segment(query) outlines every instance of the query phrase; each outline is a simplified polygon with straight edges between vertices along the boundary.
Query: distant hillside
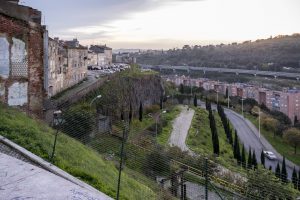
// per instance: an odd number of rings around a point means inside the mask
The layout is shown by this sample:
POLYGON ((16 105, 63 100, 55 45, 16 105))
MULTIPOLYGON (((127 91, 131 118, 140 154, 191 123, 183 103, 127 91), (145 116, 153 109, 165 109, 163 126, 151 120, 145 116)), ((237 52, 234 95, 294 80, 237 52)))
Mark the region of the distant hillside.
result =
POLYGON ((153 51, 137 55, 137 62, 141 64, 151 64, 156 65, 160 64, 175 65, 203 66, 208 67, 221 67, 234 68, 253 69, 277 71, 300 71, 300 34, 294 34, 290 36, 282 35, 266 39, 261 39, 254 41, 246 41, 242 43, 234 43, 227 45, 224 44, 216 45, 198 46, 200 45, 190 46, 186 45, 181 49, 171 49, 167 51, 153 51))

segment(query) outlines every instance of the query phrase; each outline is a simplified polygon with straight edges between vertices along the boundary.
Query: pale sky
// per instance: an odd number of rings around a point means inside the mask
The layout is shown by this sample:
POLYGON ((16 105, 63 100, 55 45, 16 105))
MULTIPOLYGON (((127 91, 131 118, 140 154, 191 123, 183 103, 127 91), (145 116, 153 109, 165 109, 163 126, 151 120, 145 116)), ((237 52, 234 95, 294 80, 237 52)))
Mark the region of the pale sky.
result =
POLYGON ((79 0, 22 0, 22 4, 34 7, 42 11, 51 36, 57 36, 63 39, 67 39, 78 38, 83 45, 93 44, 106 44, 114 48, 120 48, 165 49, 177 47, 181 47, 185 44, 194 45, 225 43, 236 41, 253 40, 265 38, 282 34, 287 34, 300 33, 300 0, 79 0))

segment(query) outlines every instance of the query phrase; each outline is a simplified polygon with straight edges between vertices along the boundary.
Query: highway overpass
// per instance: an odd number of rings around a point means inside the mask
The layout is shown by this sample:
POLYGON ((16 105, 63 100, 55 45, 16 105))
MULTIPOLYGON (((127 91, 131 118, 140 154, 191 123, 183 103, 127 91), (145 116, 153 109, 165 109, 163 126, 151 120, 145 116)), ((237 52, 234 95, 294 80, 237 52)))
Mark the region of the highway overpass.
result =
POLYGON ((250 70, 242 69, 221 68, 219 68, 201 67, 183 66, 177 66, 157 65, 148 65, 140 64, 140 66, 144 69, 149 69, 158 70, 167 69, 176 71, 177 70, 183 70, 188 72, 193 71, 201 71, 205 74, 207 72, 213 72, 228 73, 232 73, 237 75, 242 74, 254 75, 255 77, 256 75, 263 76, 270 76, 276 78, 280 77, 281 78, 286 78, 299 80, 300 78, 300 73, 279 72, 269 71, 250 70))

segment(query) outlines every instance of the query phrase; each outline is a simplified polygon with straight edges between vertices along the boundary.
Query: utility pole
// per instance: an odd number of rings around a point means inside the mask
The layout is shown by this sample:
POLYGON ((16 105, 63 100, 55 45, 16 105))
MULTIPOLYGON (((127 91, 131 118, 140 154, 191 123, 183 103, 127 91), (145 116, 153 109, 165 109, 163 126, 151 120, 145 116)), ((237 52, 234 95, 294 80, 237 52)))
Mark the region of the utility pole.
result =
POLYGON ((209 182, 208 177, 208 160, 209 159, 205 158, 205 200, 208 200, 208 186, 209 182))
POLYGON ((228 95, 227 97, 228 101, 228 110, 230 106, 229 103, 229 86, 227 87, 228 89, 227 88, 228 92, 227 91, 228 95))
POLYGON ((244 118, 244 114, 243 101, 244 101, 243 96, 241 100, 242 100, 242 115, 244 118))
POLYGON ((258 112, 259 116, 259 139, 261 136, 261 111, 259 107, 259 114, 258 112))

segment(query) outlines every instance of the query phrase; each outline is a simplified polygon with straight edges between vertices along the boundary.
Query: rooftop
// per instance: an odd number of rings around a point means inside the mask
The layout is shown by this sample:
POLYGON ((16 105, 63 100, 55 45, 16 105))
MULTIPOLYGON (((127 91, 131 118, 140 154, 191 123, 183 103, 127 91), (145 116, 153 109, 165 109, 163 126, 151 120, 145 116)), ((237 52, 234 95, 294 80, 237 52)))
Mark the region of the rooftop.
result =
POLYGON ((89 49, 90 50, 96 53, 104 53, 105 50, 112 50, 112 48, 108 47, 105 45, 91 45, 89 49))

